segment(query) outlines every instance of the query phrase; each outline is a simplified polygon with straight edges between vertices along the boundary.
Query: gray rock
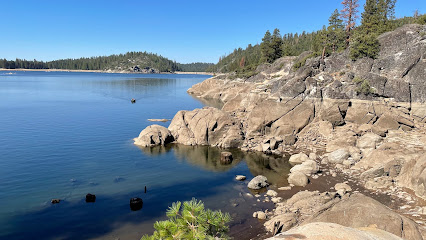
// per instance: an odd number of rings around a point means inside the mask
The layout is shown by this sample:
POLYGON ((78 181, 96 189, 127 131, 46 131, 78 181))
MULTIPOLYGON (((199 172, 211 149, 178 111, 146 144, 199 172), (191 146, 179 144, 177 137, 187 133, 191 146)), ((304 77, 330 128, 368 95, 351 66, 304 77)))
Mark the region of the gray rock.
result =
POLYGON ((348 159, 349 155, 350 155, 348 150, 344 149, 338 149, 338 150, 331 152, 328 156, 328 162, 334 164, 339 164, 343 163, 343 161, 348 159))
POLYGON ((257 190, 268 186, 267 179, 265 176, 259 175, 255 177, 248 183, 248 188, 257 190))
POLYGON ((272 197, 276 197, 278 194, 276 191, 272 190, 268 190, 266 194, 267 195, 272 197))
POLYGON ((304 173, 297 171, 296 172, 290 173, 288 179, 289 184, 293 184, 294 186, 298 186, 305 187, 308 183, 308 178, 304 173))
POLYGON ((290 163, 295 164, 300 164, 310 159, 309 158, 305 153, 299 153, 297 154, 291 155, 289 161, 290 163))
POLYGON ((244 181, 246 178, 246 176, 241 175, 237 175, 236 178, 236 180, 240 181, 244 181))
POLYGON ((264 213, 265 212, 259 211, 257 213, 257 218, 261 220, 265 220, 267 217, 268 216, 264 213))
POLYGON ((357 147, 361 149, 372 148, 370 149, 375 149, 382 139, 380 136, 370 132, 371 133, 367 133, 360 137, 357 141, 357 147))
POLYGON ((312 160, 308 160, 302 163, 303 164, 296 165, 290 169, 290 171, 291 173, 296 172, 301 172, 308 176, 310 176, 310 175, 318 172, 319 170, 319 168, 316 162, 312 160))
POLYGON ((160 145, 164 145, 173 141, 174 139, 170 131, 166 128, 162 126, 158 125, 153 125, 146 127, 139 135, 139 137, 135 138, 134 139, 134 144, 140 146, 144 147, 148 147, 160 145))

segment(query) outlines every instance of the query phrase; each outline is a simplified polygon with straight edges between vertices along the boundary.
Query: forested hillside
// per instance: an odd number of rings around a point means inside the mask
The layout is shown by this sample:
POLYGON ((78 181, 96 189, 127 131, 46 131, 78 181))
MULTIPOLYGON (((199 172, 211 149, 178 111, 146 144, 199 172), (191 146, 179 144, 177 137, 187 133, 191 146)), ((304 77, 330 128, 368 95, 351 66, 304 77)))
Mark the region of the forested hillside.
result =
POLYGON ((406 24, 426 24, 426 15, 421 15, 416 11, 412 17, 407 17, 396 19, 394 15, 396 0, 367 0, 361 15, 361 26, 354 25, 360 17, 358 0, 344 0, 341 6, 341 10, 336 9, 332 12, 327 25, 320 30, 309 33, 304 32, 300 33, 287 33, 282 36, 279 29, 275 29, 272 34, 268 29, 262 40, 262 43, 254 46, 250 45, 245 49, 239 48, 234 50, 231 54, 221 57, 216 65, 209 67, 207 71, 216 72, 235 72, 238 77, 248 77, 255 74, 255 68, 261 64, 274 62, 277 59, 284 56, 297 56, 306 50, 312 53, 300 62, 296 63, 294 67, 297 68, 309 57, 320 56, 325 57, 335 52, 343 51, 349 48, 351 59, 355 60, 363 57, 376 58, 379 52, 379 43, 377 39, 380 34, 391 31, 406 24))
POLYGON ((214 65, 213 63, 209 63, 193 62, 195 63, 182 64, 178 63, 178 65, 179 71, 188 72, 206 72, 207 68, 214 65))
POLYGON ((156 54, 144 52, 127 52, 129 53, 114 55, 85 58, 73 59, 64 59, 46 62, 34 60, 30 61, 21 59, 17 59, 14 61, 4 59, 0 59, 0 68, 13 69, 23 68, 24 69, 59 69, 82 70, 97 70, 119 72, 131 72, 135 70, 135 66, 142 70, 145 69, 154 69, 160 72, 165 72, 186 71, 190 72, 194 71, 205 71, 208 66, 213 64, 203 63, 180 64, 156 54))

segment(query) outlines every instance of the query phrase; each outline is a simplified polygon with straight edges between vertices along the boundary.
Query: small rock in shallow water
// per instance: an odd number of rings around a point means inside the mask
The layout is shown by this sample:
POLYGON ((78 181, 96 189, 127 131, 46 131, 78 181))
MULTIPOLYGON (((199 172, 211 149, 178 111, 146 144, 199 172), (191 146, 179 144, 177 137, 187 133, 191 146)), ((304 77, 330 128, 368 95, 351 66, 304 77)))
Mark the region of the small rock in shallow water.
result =
POLYGON ((291 187, 289 186, 285 187, 281 187, 277 189, 281 191, 291 190, 291 187))
POLYGON ((60 199, 52 199, 51 202, 52 204, 56 204, 60 202, 60 199))
POLYGON ((137 197, 133 198, 131 198, 130 201, 130 207, 132 211, 136 211, 142 209, 143 203, 142 199, 137 197))
POLYGON ((246 178, 246 176, 241 175, 237 175, 236 178, 236 180, 240 181, 244 181, 246 178))
POLYGON ((278 194, 276 191, 272 190, 268 190, 266 194, 267 195, 272 197, 276 197, 278 194))
POLYGON ((261 211, 258 211, 257 214, 257 218, 261 220, 265 220, 267 217, 265 213, 261 211))
POLYGON ((96 200, 96 195, 88 193, 86 196, 86 202, 95 202, 96 200))
POLYGON ((233 157, 231 152, 221 152, 221 154, 220 163, 224 165, 231 164, 233 160, 233 157))

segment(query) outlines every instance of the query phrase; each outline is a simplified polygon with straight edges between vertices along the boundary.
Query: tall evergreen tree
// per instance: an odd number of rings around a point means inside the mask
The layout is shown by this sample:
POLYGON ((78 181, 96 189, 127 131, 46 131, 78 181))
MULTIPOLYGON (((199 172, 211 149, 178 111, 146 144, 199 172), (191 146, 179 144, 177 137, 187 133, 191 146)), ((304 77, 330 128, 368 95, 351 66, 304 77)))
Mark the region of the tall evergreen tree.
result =
POLYGON ((271 48, 273 49, 273 53, 271 61, 272 62, 281 57, 282 57, 282 47, 281 49, 283 42, 282 37, 280 33, 279 29, 275 28, 273 33, 271 41, 271 48))
POLYGON ((345 31, 346 29, 347 47, 349 44, 351 35, 356 23, 356 20, 360 17, 357 15, 358 11, 358 6, 359 8, 358 0, 343 0, 342 3, 343 4, 343 8, 341 11, 342 15, 340 16, 342 17, 344 21, 346 26, 345 31))
POLYGON ((267 30, 262 40, 262 42, 260 46, 261 48, 261 52, 262 56, 261 58, 261 62, 269 62, 270 64, 274 51, 272 47, 272 36, 269 30, 267 30))
POLYGON ((334 52, 343 49, 345 46, 345 41, 344 26, 343 21, 340 17, 339 11, 336 9, 330 17, 329 20, 329 26, 327 29, 328 47, 334 52))

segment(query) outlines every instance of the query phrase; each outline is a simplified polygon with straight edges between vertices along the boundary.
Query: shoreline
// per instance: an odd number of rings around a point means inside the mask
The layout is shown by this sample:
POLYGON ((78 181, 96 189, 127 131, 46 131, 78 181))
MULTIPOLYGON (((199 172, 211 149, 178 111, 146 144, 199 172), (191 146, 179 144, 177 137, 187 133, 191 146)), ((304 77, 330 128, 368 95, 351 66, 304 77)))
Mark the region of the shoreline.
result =
MULTIPOLYGON (((304 177, 299 174, 289 174, 301 178, 292 180, 288 177, 288 182, 299 187, 293 187, 288 191, 277 191, 278 201, 284 203, 297 193, 307 190, 315 194, 340 196, 333 199, 332 204, 348 202, 358 198, 375 199, 378 205, 390 208, 395 216, 407 217, 406 221, 414 227, 413 234, 426 236, 426 202, 422 195, 421 185, 417 186, 411 179, 420 178, 413 166, 422 164, 419 152, 426 148, 426 125, 422 122, 426 113, 426 104, 416 101, 405 102, 392 98, 323 98, 313 94, 307 98, 288 96, 280 96, 273 91, 272 87, 280 80, 274 71, 266 71, 249 80, 231 79, 226 75, 213 77, 193 86, 187 92, 192 96, 202 99, 216 99, 224 102, 221 108, 206 108, 189 111, 178 111, 168 128, 169 133, 174 137, 174 143, 186 145, 206 145, 224 148, 237 148, 245 152, 260 152, 280 156, 286 152, 292 154, 299 153, 304 154, 309 163, 321 168, 312 167, 305 164, 294 165, 294 171, 300 171, 304 177), (352 189, 341 194, 337 192, 337 184, 348 185, 352 189), (366 121, 358 116, 370 116, 375 121, 366 121), (199 121, 206 121, 206 128, 199 129, 199 121), (185 136, 185 131, 191 132, 195 135, 185 136), (318 185, 328 185, 319 190, 318 185), (389 174, 384 170, 391 166, 389 174)), ((266 219, 263 231, 259 229, 259 233, 271 234, 274 221, 285 220, 277 210, 281 206, 277 203, 273 212, 261 210, 266 219)), ((337 79, 349 85, 352 80, 346 80, 330 74, 329 83, 337 79)), ((307 80, 321 83, 326 78, 320 75, 307 80)), ((284 223, 287 230, 297 226, 291 221, 284 223)), ((256 198, 269 202, 268 196, 264 195, 256 198)), ((287 94, 285 84, 282 91, 287 94)), ((243 229, 249 226, 238 226, 243 229)))
MULTIPOLYGON (((111 73, 132 74, 147 74, 145 75, 152 74, 152 73, 129 72, 116 72, 112 71, 96 70, 81 70, 61 69, 21 69, 23 68, 15 69, 10 69, 0 68, 1 73, 2 72, 16 72, 14 71, 21 72, 71 72, 92 73, 111 73)), ((161 72, 157 74, 184 74, 205 75, 209 75, 213 76, 214 74, 215 73, 201 72, 172 72, 174 73, 166 72, 161 72)))

